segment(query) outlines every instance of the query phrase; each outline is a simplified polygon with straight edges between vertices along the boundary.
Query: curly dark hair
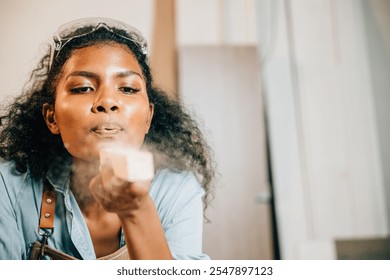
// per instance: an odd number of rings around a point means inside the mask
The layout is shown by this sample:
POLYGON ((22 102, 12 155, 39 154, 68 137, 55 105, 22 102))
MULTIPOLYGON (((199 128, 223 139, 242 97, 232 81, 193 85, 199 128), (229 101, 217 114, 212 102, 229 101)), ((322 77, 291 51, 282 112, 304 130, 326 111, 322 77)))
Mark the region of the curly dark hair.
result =
POLYGON ((76 49, 98 44, 119 44, 127 46, 137 60, 143 72, 149 99, 154 106, 154 114, 149 131, 145 138, 145 145, 154 150, 157 160, 157 167, 165 167, 192 171, 198 178, 206 193, 203 199, 206 208, 211 198, 213 179, 215 172, 210 149, 206 142, 196 121, 184 108, 183 104, 179 101, 171 98, 162 90, 154 86, 152 76, 147 57, 140 49, 138 45, 117 35, 122 33, 121 29, 114 33, 102 28, 91 33, 71 40, 60 51, 50 67, 50 49, 43 57, 36 68, 32 72, 30 78, 22 94, 9 105, 5 107, 0 119, 0 157, 6 161, 14 161, 17 171, 23 173, 29 170, 32 177, 43 179, 50 167, 55 166, 61 168, 65 162, 71 161, 71 156, 65 148, 60 135, 53 135, 47 127, 42 114, 42 107, 46 102, 54 107, 55 99, 55 86, 60 76, 64 64, 76 49))

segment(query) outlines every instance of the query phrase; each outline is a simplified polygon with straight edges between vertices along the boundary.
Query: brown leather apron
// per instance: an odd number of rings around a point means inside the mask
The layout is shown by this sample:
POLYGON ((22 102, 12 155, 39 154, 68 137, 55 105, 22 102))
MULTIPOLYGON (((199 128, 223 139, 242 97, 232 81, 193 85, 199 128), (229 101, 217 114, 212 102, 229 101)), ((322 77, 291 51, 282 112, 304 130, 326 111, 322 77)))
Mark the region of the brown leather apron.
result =
MULTIPOLYGON (((41 210, 40 217, 38 232, 42 237, 42 241, 36 240, 31 250, 30 256, 30 260, 52 259, 53 260, 77 260, 77 258, 61 252, 48 246, 47 243, 48 238, 51 236, 54 230, 54 218, 56 201, 55 190, 47 180, 45 180, 43 193, 42 198, 41 210)), ((127 248, 128 247, 124 246, 119 249, 113 253, 103 257, 98 258, 98 260, 130 260, 128 253, 127 248)))

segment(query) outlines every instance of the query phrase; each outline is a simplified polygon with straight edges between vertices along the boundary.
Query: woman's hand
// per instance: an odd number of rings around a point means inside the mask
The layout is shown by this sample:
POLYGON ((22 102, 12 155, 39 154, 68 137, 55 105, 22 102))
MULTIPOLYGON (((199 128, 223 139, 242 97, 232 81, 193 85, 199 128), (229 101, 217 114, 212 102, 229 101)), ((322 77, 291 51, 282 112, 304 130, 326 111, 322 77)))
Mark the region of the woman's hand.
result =
POLYGON ((128 215, 132 215, 133 212, 140 209, 144 206, 146 198, 150 195, 148 194, 151 181, 137 182, 128 182, 115 176, 112 168, 105 164, 101 169, 100 174, 94 177, 90 182, 89 189, 101 206, 107 211, 117 213, 119 217, 125 217, 128 215))
POLYGON ((164 232, 160 222, 158 214, 154 204, 149 194, 150 181, 144 182, 137 182, 131 183, 123 180, 115 176, 111 168, 104 166, 99 175, 93 178, 89 186, 91 192, 106 211, 117 213, 122 227, 130 259, 173 259, 166 240, 164 232))

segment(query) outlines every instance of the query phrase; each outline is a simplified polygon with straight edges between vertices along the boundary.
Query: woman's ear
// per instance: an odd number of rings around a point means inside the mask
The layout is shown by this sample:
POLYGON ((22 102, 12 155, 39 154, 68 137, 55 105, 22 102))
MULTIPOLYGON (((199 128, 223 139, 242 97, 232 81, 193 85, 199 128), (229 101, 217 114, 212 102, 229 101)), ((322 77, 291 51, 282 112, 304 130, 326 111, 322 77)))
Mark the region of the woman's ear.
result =
POLYGON ((45 120, 47 126, 53 135, 54 134, 60 134, 59 128, 56 121, 56 117, 55 117, 53 105, 51 105, 47 103, 44 103, 42 107, 42 113, 45 120))
POLYGON ((150 103, 149 108, 149 112, 146 125, 146 129, 145 133, 146 135, 149 131, 153 116, 154 112, 154 104, 152 103, 150 103))

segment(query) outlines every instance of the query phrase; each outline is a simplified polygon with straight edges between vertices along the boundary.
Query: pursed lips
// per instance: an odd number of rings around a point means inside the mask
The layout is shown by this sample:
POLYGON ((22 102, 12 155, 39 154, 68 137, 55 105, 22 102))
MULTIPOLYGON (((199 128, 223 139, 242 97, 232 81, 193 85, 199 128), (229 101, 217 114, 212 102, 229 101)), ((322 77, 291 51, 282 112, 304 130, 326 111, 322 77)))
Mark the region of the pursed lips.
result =
POLYGON ((120 125, 121 124, 110 122, 102 122, 104 123, 99 123, 99 124, 92 128, 92 132, 99 135, 100 136, 112 136, 119 133, 125 129, 120 125))

